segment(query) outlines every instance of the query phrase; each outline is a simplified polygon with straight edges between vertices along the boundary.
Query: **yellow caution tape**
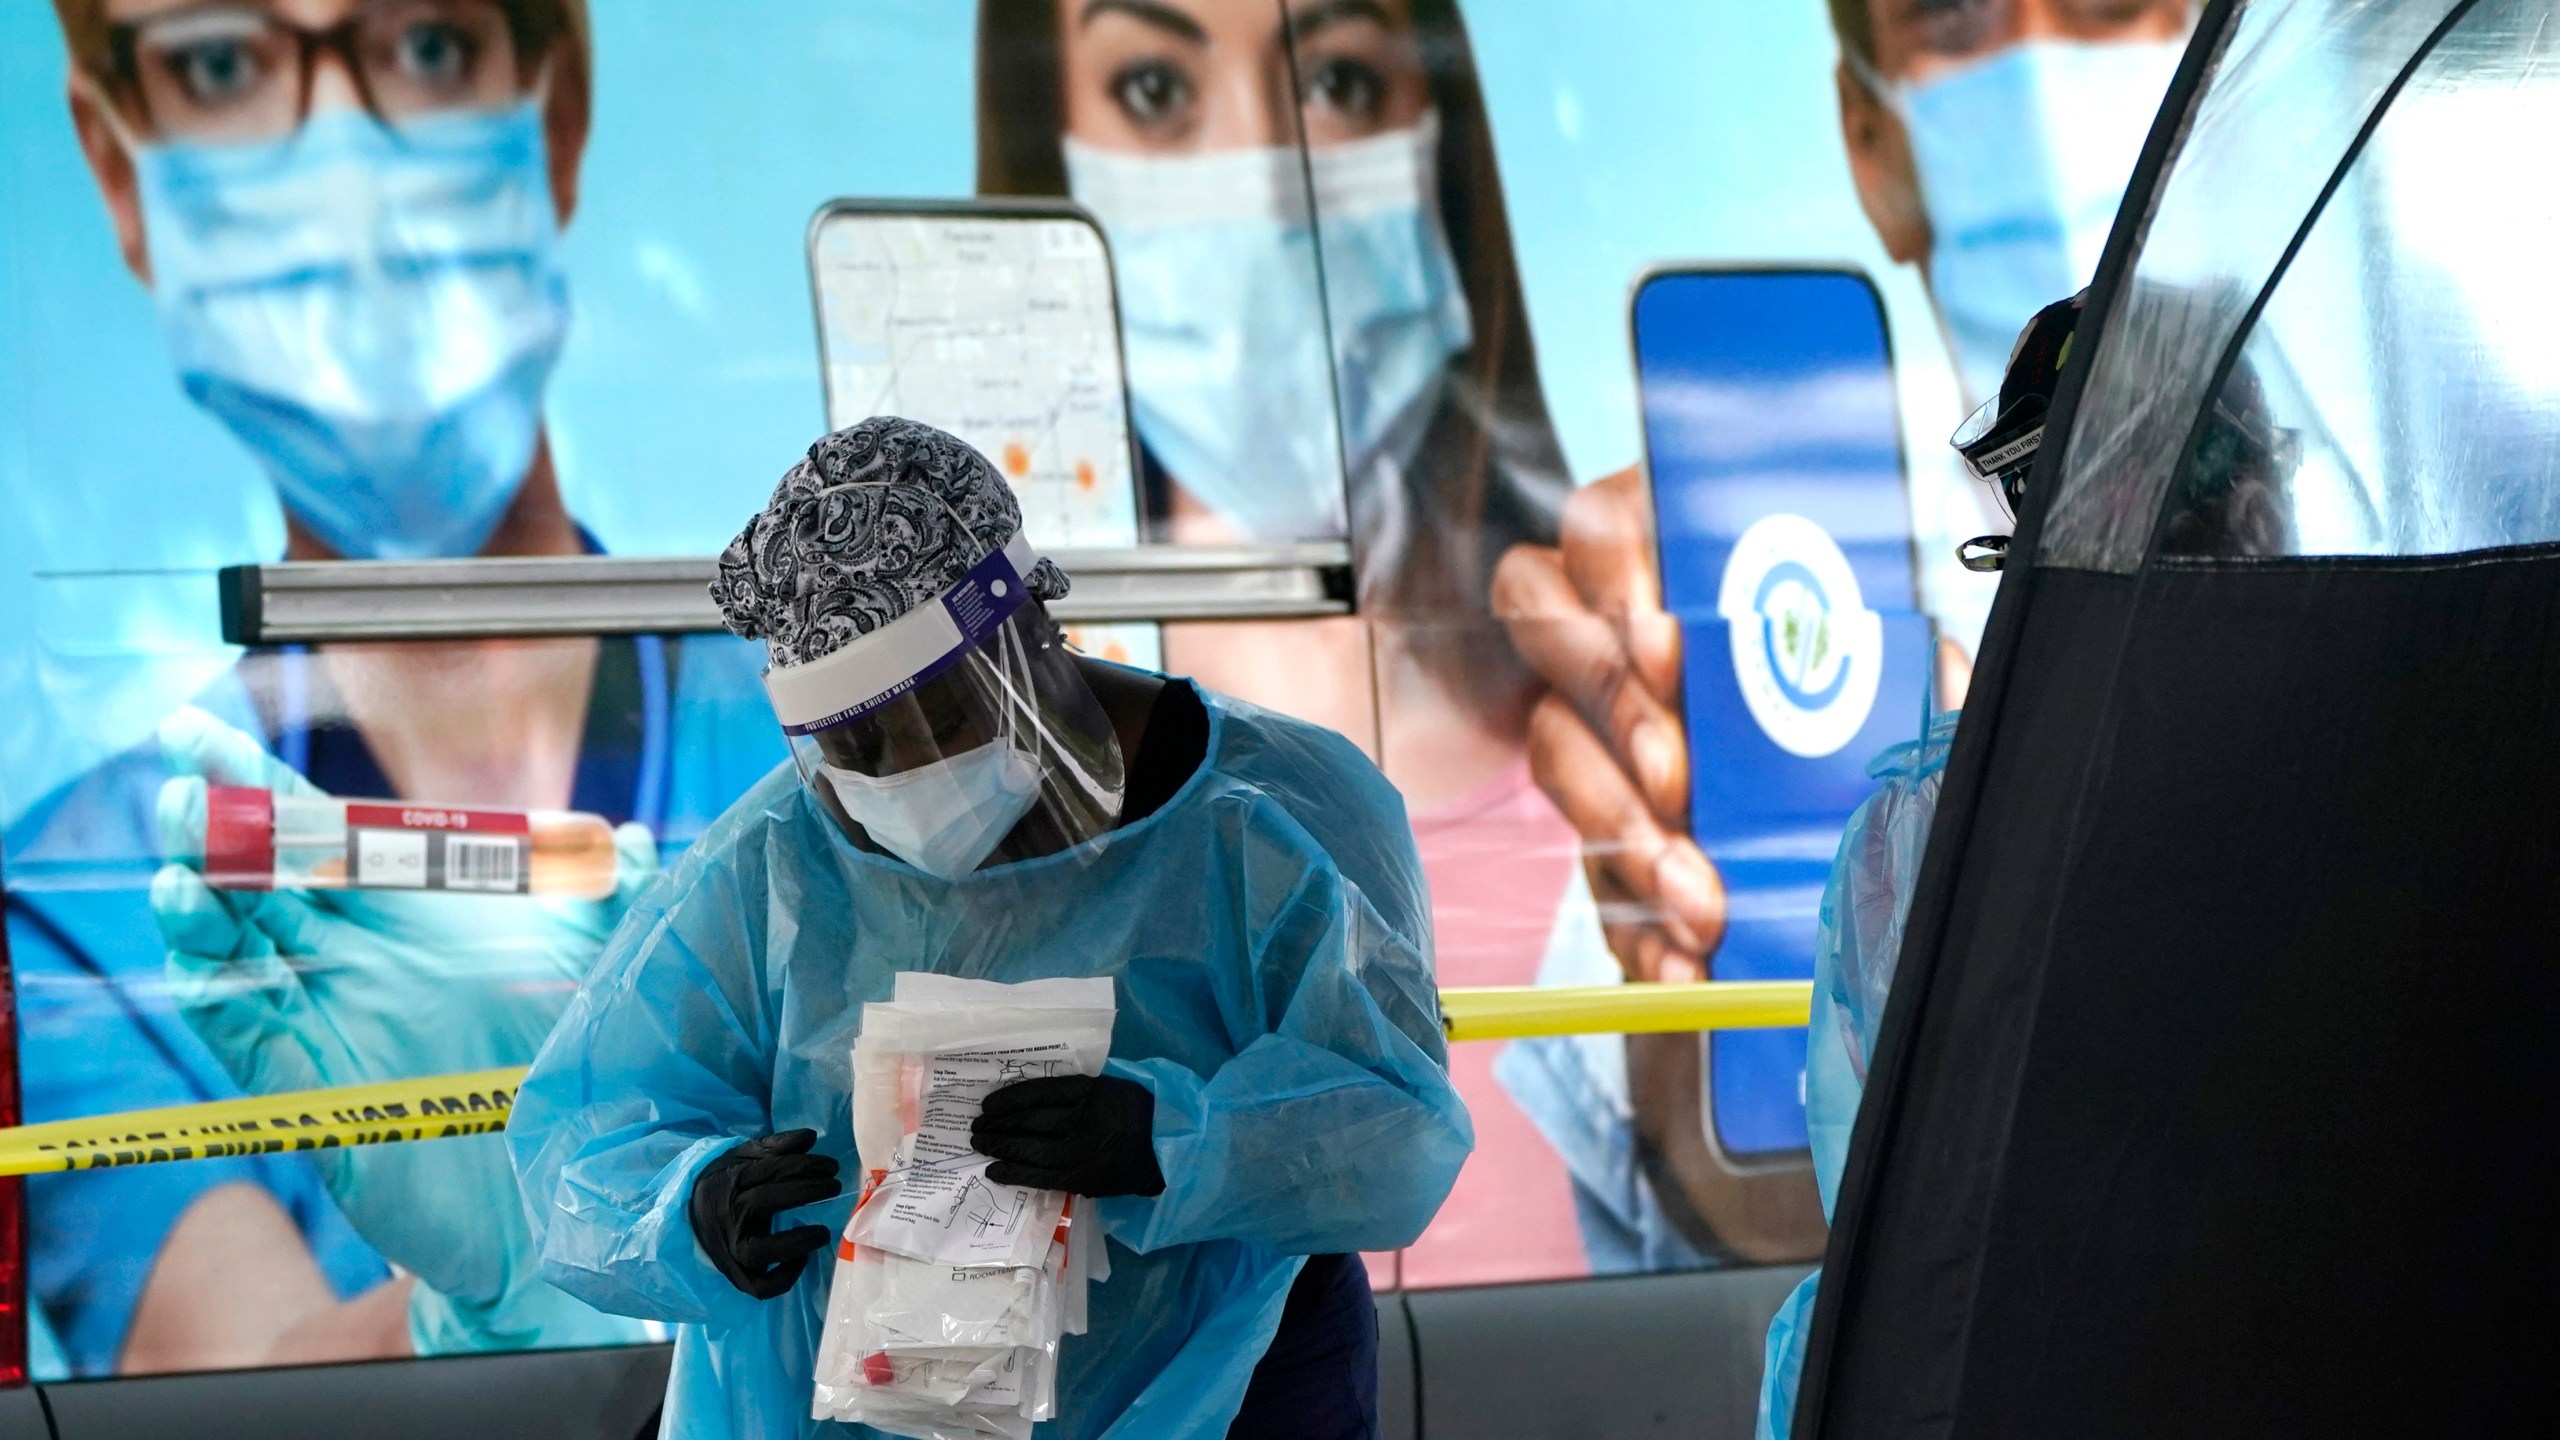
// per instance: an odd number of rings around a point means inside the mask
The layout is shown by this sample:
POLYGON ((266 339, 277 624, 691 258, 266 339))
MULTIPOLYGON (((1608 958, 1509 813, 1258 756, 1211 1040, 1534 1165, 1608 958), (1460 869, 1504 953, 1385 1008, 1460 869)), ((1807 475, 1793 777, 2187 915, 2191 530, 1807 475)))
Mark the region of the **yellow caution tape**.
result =
MULTIPOLYGON (((525 1069, 509 1068, 245 1098, 0 1129, 0 1176, 111 1168, 129 1165, 293 1152, 484 1134, 503 1129, 525 1069)), ((1808 1022, 1810 982, 1709 982, 1564 988, 1520 987, 1464 988, 1441 991, 1444 1026, 1453 1042, 1590 1033, 1648 1033, 1801 1026, 1808 1022)))
POLYGON ((300 1151, 489 1133, 503 1128, 524 1068, 509 1068, 236 1099, 0 1129, 0 1176, 300 1151))
POLYGON ((1803 1026, 1808 1023, 1812 983, 1783 981, 1616 985, 1589 987, 1497 987, 1443 990, 1441 997, 1444 1025, 1451 1041, 1470 1041, 1590 1033, 1650 1033, 1803 1026))

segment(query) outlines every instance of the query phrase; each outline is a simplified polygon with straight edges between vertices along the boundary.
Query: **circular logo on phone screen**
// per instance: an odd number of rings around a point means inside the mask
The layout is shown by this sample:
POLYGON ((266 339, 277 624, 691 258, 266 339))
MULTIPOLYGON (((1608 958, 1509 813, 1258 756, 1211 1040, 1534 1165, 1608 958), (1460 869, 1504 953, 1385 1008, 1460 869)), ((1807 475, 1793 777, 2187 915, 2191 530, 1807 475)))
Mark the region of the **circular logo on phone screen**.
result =
POLYGON ((1865 605, 1854 571, 1838 545, 1819 525, 1799 515, 1772 514, 1752 523, 1737 539, 1721 580, 1717 609, 1728 624, 1735 674, 1746 706, 1768 738, 1789 753, 1808 758, 1826 757, 1844 748, 1865 724, 1878 690, 1883 649, 1882 619, 1865 605))

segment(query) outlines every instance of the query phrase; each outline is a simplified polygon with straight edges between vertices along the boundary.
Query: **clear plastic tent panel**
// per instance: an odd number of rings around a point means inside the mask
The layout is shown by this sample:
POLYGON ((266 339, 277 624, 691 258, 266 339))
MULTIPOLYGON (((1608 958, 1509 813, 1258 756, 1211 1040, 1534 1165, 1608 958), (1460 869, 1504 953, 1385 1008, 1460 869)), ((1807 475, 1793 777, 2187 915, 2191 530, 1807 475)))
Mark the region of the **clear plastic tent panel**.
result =
POLYGON ((2255 0, 2233 22, 2154 203, 2131 279, 2115 296, 2074 424, 2061 482, 2045 521, 2037 559, 2052 566, 2128 572, 2138 566, 2221 357, 2368 118, 2459 0, 2255 0))
POLYGON ((2560 227, 2560 170, 2536 157, 2560 130, 2560 42, 2550 0, 2478 0, 2411 75, 2271 293, 2169 488, 2160 545, 2164 553, 2220 556, 2433 554, 2560 539, 2560 271, 2552 262, 2560 227))

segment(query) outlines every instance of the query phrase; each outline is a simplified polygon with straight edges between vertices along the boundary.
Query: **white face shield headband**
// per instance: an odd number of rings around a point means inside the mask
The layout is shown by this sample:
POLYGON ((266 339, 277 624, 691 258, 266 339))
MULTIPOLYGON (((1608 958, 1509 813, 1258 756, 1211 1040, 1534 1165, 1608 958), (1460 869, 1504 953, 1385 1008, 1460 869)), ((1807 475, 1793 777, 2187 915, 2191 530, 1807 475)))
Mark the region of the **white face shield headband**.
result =
POLYGON ((1010 860, 1080 845, 1112 827, 1125 787, 1123 761, 1109 723, 1051 627, 1043 625, 1024 580, 1038 557, 1018 534, 931 602, 809 664, 771 668, 765 684, 806 782, 833 802, 870 843, 946 881, 969 874, 1004 847, 1010 860))
POLYGON ((765 675, 766 690, 787 735, 807 736, 861 719, 953 667, 992 635, 1031 598, 1023 578, 1039 557, 1019 531, 1000 549, 990 553, 936 599, 808 664, 772 667, 765 675))

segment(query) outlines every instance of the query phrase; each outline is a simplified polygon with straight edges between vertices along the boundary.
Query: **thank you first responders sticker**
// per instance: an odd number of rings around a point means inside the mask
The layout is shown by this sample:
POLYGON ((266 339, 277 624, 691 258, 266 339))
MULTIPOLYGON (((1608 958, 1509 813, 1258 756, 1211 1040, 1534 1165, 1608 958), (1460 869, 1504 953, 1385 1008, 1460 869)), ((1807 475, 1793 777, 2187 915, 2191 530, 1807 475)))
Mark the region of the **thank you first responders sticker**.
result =
POLYGON ((1846 747, 1866 723, 1878 691, 1884 650, 1882 618, 1866 607, 1854 572, 1836 542, 1817 523, 1796 514, 1771 514, 1751 524, 1734 543, 1721 581, 1716 609, 1727 622, 1736 680, 1750 714, 1772 741, 1790 754, 1815 759, 1846 747))

